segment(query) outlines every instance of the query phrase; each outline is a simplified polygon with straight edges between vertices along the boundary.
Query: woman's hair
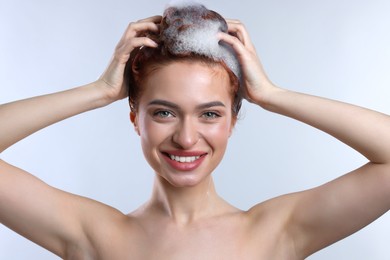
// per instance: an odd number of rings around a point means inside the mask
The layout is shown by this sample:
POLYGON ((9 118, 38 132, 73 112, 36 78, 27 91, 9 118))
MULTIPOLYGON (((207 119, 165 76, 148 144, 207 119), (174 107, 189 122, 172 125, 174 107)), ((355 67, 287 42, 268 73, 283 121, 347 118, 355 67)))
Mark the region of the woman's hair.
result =
POLYGON ((242 96, 239 91, 240 79, 240 69, 238 61, 232 48, 228 45, 222 42, 217 39, 217 32, 227 32, 227 24, 223 17, 217 13, 206 8, 202 5, 196 4, 191 5, 169 6, 165 11, 160 26, 159 33, 145 33, 145 35, 158 43, 158 47, 152 48, 143 46, 135 49, 131 52, 129 60, 126 65, 125 74, 125 83, 128 89, 130 107, 132 111, 136 111, 138 106, 138 101, 142 93, 141 86, 150 73, 166 65, 176 62, 199 62, 212 68, 216 67, 220 67, 226 70, 230 80, 231 86, 230 90, 233 100, 232 110, 233 116, 237 116, 241 106, 242 100, 242 96))

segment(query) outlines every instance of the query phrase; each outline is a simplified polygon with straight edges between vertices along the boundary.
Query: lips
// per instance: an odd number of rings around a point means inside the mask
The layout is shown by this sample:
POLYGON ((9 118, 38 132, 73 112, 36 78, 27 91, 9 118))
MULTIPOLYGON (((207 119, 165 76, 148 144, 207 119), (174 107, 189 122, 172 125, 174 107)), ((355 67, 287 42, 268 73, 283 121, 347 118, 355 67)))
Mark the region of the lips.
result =
POLYGON ((167 152, 162 152, 164 158, 168 163, 170 166, 176 170, 183 171, 190 171, 195 169, 200 166, 206 157, 207 153, 202 152, 198 151, 165 151, 167 152))

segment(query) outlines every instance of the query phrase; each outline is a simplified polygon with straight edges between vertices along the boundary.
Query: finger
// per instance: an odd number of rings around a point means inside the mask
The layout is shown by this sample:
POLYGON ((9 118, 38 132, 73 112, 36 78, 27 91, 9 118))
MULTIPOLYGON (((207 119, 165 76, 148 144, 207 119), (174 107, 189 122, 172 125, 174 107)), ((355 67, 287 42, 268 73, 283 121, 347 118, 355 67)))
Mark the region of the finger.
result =
POLYGON ((234 29, 234 33, 239 33, 243 36, 246 31, 245 27, 240 20, 234 19, 226 19, 228 26, 228 31, 232 34, 234 29), (242 29, 243 30, 238 30, 238 29, 241 25, 242 29))
POLYGON ((159 45, 148 37, 136 37, 138 38, 133 38, 132 40, 127 42, 124 44, 117 47, 116 52, 116 57, 123 62, 127 62, 131 52, 136 48, 143 46, 154 48, 155 48, 159 45))
POLYGON ((155 23, 151 22, 136 22, 134 23, 130 23, 128 27, 129 30, 137 31, 144 31, 148 30, 153 31, 157 31, 159 30, 159 26, 155 23))
POLYGON ((248 51, 247 50, 243 43, 237 37, 230 35, 226 33, 219 33, 217 36, 219 40, 221 40, 232 46, 233 50, 234 49, 238 56, 242 57, 246 56, 243 54, 248 51))
POLYGON ((241 21, 232 19, 227 19, 228 27, 228 31, 229 33, 234 35, 238 38, 239 38, 242 43, 249 48, 253 50, 255 49, 253 44, 250 38, 249 34, 246 29, 244 24, 241 21))
POLYGON ((140 34, 140 33, 149 31, 156 32, 159 30, 159 26, 156 24, 152 22, 131 22, 128 26, 125 32, 123 37, 127 39, 135 37, 140 34))
POLYGON ((143 46, 154 48, 155 48, 159 45, 156 42, 151 39, 147 37, 136 37, 138 38, 134 38, 131 44, 133 47, 134 48, 140 47, 143 46))
POLYGON ((157 23, 161 22, 162 18, 162 16, 160 15, 155 15, 157 16, 152 16, 147 18, 141 19, 137 22, 150 22, 157 23))
POLYGON ((236 19, 232 19, 226 18, 228 19, 225 19, 227 23, 235 23, 239 24, 242 22, 240 20, 236 19))
POLYGON ((229 22, 228 25, 228 31, 229 33, 237 35, 238 38, 245 44, 248 42, 249 36, 246 31, 244 26, 240 23, 236 22, 229 22))

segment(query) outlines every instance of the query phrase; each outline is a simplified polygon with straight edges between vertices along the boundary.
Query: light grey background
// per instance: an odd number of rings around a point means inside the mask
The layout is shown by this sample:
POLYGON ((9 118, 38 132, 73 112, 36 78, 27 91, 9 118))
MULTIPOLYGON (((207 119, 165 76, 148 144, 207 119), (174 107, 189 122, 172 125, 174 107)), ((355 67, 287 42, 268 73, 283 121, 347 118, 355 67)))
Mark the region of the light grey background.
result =
MULTIPOLYGON (((278 85, 294 90, 354 103, 390 114, 390 15, 390 2, 385 0, 362 1, 350 0, 315 1, 311 0, 248 1, 215 1, 202 2, 226 17, 238 18, 246 24, 269 76, 278 85)), ((86 0, 52 1, 46 0, 26 1, 16 0, 10 1, 0 0, 0 103, 62 90, 94 81, 105 68, 116 44, 129 22, 162 13, 166 0, 145 1, 120 0, 100 1, 86 0)), ((43 130, 20 142, 2 154, 1 158, 29 171, 55 187, 95 199, 113 206, 126 213, 134 209, 149 197, 153 174, 143 158, 138 139, 129 122, 127 101, 122 101, 105 108, 80 115, 43 130)), ((367 161, 361 155, 325 134, 298 122, 265 111, 248 103, 244 103, 242 119, 237 125, 224 160, 215 173, 216 184, 220 194, 237 207, 246 209, 259 202, 278 195, 317 186, 359 166, 367 161)), ((309 259, 390 259, 390 214, 386 215, 356 234, 314 255, 309 259)), ((0 225, 0 259, 57 259, 55 256, 0 225)))

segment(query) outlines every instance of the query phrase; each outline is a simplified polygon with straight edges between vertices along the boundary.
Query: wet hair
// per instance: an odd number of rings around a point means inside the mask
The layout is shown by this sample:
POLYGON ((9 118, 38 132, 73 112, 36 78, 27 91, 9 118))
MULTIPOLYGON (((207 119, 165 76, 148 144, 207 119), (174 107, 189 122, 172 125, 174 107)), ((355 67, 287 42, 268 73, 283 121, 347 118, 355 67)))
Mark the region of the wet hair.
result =
POLYGON ((191 4, 170 5, 164 12, 160 27, 159 33, 146 32, 145 35, 158 43, 158 47, 152 48, 144 46, 134 49, 131 53, 125 69, 125 83, 128 89, 130 107, 132 111, 136 111, 138 106, 138 101, 142 93, 142 84, 152 72, 162 67, 170 64, 174 62, 198 62, 211 68, 217 68, 224 69, 228 74, 231 86, 230 91, 233 100, 232 109, 233 116, 237 116, 241 107, 242 99, 239 89, 241 72, 238 61, 232 48, 224 42, 220 42, 217 38, 217 32, 227 32, 227 24, 224 18, 217 13, 204 7, 203 5, 191 3, 191 4))

